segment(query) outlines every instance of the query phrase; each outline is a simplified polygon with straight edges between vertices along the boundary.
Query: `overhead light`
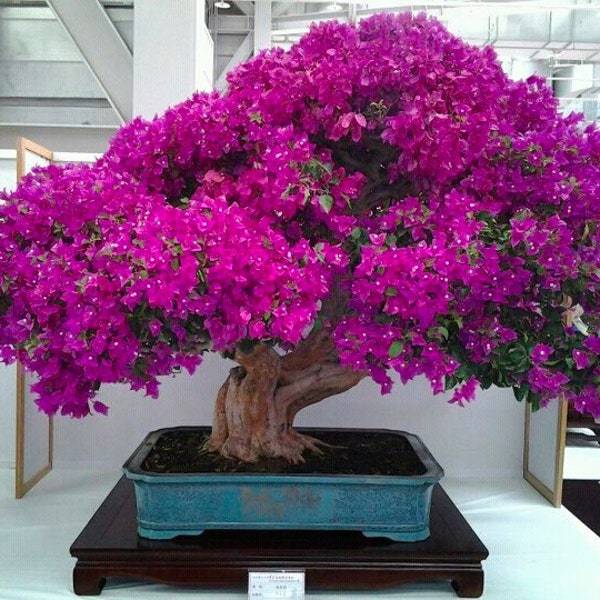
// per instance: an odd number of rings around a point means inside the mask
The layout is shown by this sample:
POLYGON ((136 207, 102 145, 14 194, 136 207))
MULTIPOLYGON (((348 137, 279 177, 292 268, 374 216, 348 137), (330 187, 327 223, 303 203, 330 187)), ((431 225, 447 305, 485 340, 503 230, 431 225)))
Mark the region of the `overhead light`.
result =
POLYGON ((332 2, 332 3, 326 6, 326 12, 338 12, 343 10, 343 6, 337 2, 332 2))
POLYGON ((214 4, 215 7, 221 9, 229 9, 231 6, 227 1, 223 0, 217 0, 214 4))

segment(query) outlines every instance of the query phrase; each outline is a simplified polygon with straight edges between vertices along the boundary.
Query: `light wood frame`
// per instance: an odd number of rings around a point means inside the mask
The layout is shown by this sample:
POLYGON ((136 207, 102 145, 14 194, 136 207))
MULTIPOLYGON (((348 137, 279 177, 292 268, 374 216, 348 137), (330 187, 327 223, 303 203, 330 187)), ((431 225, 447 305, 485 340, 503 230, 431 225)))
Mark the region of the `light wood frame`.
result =
MULTIPOLYGON (((48 441, 47 461, 32 474, 25 473, 25 468, 27 445, 27 436, 32 434, 27 431, 25 414, 26 390, 25 374, 21 365, 17 363, 16 382, 16 451, 15 474, 15 498, 21 498, 43 478, 52 469, 53 455, 53 420, 49 416, 47 429, 48 441)), ((27 153, 33 154, 51 163, 53 159, 53 152, 34 142, 25 138, 17 138, 17 182, 27 173, 27 153)))
POLYGON ((526 403, 525 414, 525 431, 523 465, 523 476, 531 485, 555 507, 560 507, 562 503, 563 471, 566 440, 566 432, 568 403, 562 399, 557 401, 559 402, 558 416, 555 433, 556 437, 555 439, 556 449, 554 459, 554 485, 552 490, 536 476, 530 469, 529 461, 530 457, 530 438, 531 416, 532 412, 530 403, 526 403))

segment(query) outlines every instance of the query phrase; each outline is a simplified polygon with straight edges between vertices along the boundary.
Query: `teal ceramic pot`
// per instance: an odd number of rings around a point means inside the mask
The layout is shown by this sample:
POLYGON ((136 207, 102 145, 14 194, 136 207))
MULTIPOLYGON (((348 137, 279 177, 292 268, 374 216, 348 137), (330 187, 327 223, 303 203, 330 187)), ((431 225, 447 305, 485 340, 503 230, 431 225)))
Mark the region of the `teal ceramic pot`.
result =
MULTIPOLYGON (((208 529, 335 530, 357 530, 369 537, 386 537, 396 541, 418 541, 429 537, 429 515, 433 487, 443 476, 443 470, 417 436, 406 432, 380 431, 406 437, 425 468, 423 474, 410 476, 235 473, 155 473, 143 470, 141 465, 161 434, 170 430, 162 429, 149 434, 124 465, 124 472, 133 482, 136 494, 138 535, 152 539, 168 539, 181 535, 198 535, 208 529)), ((318 438, 319 428, 304 431, 318 438)), ((207 429, 182 427, 177 429, 207 429)))

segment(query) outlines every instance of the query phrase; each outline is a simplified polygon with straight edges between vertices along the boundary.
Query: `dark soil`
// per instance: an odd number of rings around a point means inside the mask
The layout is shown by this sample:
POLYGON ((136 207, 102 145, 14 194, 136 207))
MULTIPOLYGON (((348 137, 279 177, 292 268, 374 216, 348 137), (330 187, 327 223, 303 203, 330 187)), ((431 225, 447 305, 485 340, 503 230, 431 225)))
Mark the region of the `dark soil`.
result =
POLYGON ((322 430, 313 434, 326 445, 321 447, 322 454, 307 451, 304 455, 305 463, 294 465, 280 459, 271 459, 252 464, 226 459, 216 454, 207 452, 202 448, 209 434, 209 430, 186 428, 163 432, 141 465, 144 471, 163 473, 208 473, 217 472, 270 473, 380 475, 422 475, 426 470, 407 438, 398 434, 380 431, 322 430))

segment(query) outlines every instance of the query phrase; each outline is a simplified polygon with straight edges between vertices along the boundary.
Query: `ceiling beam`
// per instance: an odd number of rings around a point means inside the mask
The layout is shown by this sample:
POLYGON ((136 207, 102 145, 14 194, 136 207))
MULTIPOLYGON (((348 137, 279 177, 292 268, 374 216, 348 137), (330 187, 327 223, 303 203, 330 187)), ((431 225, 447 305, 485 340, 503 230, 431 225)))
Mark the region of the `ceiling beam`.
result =
POLYGON ((132 118, 133 110, 133 59, 131 53, 104 9, 99 0, 79 0, 75 3, 71 0, 47 0, 48 4, 69 35, 121 121, 124 122, 132 118))
POLYGON ((226 85, 226 76, 228 72, 252 56, 253 48, 253 41, 254 35, 251 31, 244 39, 219 76, 215 84, 215 88, 218 90, 223 90, 226 85))
POLYGON ((243 13, 247 16, 254 16, 254 3, 252 2, 233 0, 233 4, 243 13))
POLYGON ((294 5, 290 2, 279 1, 272 4, 272 16, 277 17, 281 16, 290 10, 294 5))

